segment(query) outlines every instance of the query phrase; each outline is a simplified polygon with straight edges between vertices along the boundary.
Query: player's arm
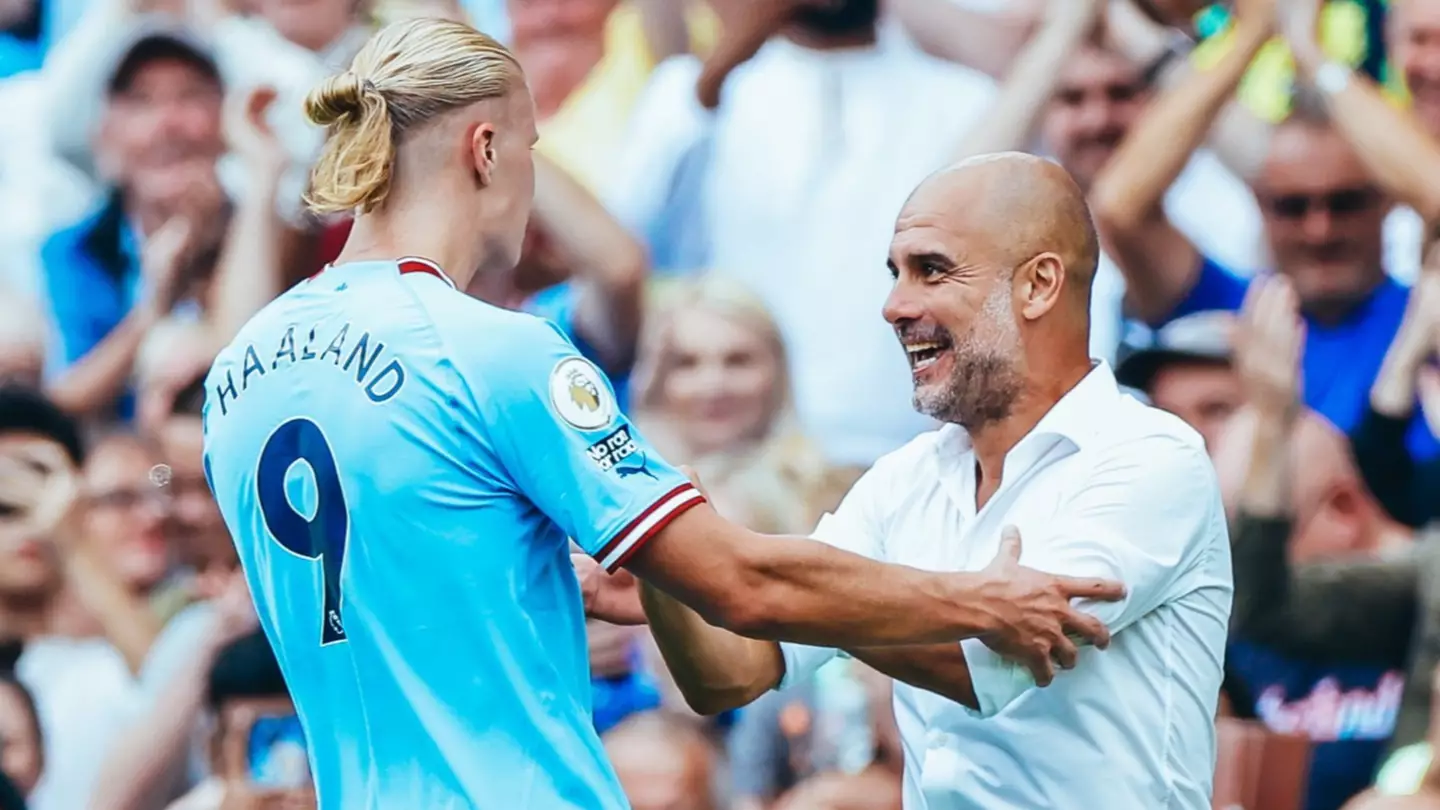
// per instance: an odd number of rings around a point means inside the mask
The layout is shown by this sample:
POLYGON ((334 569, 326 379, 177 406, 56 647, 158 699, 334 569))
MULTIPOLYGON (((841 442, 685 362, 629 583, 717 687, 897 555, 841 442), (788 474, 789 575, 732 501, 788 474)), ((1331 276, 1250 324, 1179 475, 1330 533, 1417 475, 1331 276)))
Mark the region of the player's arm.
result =
MULTIPOLYGON (((658 646, 686 700, 697 712, 713 714, 747 704, 769 689, 802 680, 839 652, 833 648, 777 643, 747 638, 716 626, 683 603, 649 584, 641 586, 643 606, 658 646)), ((905 486, 905 457, 895 455, 881 460, 856 483, 835 513, 824 516, 813 537, 835 548, 872 558, 884 558, 887 517, 895 501, 893 489, 905 486)), ((930 645, 850 647, 851 654, 886 674, 973 707, 977 706, 964 655, 958 644, 950 642, 930 645)), ((1051 658, 1058 659, 1062 666, 1072 666, 1077 652, 1066 638, 1045 654, 1028 659, 1038 683, 1048 683, 1052 676, 1051 658)), ((1004 580, 1020 578, 1018 534, 981 576, 1004 580)), ((686 543, 685 536, 657 538, 656 542, 686 543)), ((1094 639, 1103 646, 1104 636, 1094 639)))
POLYGON ((1212 69, 1193 73, 1160 95, 1130 131, 1091 189, 1088 199, 1109 251, 1124 275, 1127 286, 1127 303, 1139 318, 1157 324, 1170 316, 1198 284, 1203 263, 1197 249, 1168 219, 1163 209, 1164 197, 1206 135, 1235 90, 1253 58, 1271 35, 1272 20, 1249 19, 1240 15, 1230 48, 1212 69))
POLYGON ((517 317, 501 340, 492 336, 478 356, 486 362, 466 370, 489 446, 520 491, 609 572, 629 563, 633 571, 690 606, 709 622, 750 637, 783 638, 808 644, 872 646, 934 642, 989 635, 1015 646, 1043 666, 1067 632, 1101 638, 1105 629, 1071 607, 1071 597, 1118 598, 1119 586, 1099 580, 1078 580, 1030 572, 941 574, 885 564, 805 538, 763 536, 720 518, 686 477, 663 461, 618 411, 608 381, 551 325, 538 319, 517 317))

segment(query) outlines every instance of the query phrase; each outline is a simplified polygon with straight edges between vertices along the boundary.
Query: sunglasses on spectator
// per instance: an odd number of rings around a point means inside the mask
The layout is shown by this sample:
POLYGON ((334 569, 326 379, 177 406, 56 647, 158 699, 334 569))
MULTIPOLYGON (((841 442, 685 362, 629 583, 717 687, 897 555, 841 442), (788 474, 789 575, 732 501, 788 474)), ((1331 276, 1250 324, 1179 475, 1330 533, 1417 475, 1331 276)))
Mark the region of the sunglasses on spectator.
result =
POLYGON ((1358 187, 1337 190, 1322 194, 1292 194, 1269 196, 1265 204, 1274 216, 1285 219, 1303 219, 1313 210, 1322 210, 1333 216, 1347 216, 1366 211, 1379 200, 1379 193, 1374 187, 1358 187))

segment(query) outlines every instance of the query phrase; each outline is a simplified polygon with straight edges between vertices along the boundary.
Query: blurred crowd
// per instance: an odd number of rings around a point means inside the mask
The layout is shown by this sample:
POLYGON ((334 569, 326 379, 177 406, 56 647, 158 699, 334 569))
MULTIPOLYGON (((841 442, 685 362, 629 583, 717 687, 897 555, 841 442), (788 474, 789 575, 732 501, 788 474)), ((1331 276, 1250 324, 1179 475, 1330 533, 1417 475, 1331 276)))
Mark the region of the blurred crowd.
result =
MULTIPOLYGON (((669 460, 695 467, 722 513, 765 532, 806 534, 869 464, 933 425, 911 410, 909 368, 879 310, 892 281, 884 262, 896 212, 919 179, 956 159, 1012 149, 1056 159, 1086 190, 1105 249, 1092 298, 1091 350, 1137 395, 1180 416, 1204 435, 1224 487, 1235 549, 1236 602, 1224 693, 1216 806, 1288 810, 1440 808, 1440 722, 1431 722, 1440 640, 1440 62, 1440 0, 1244 0, 1199 11, 1183 0, 0 0, 0 810, 313 809, 300 726, 252 606, 202 465, 203 376, 213 356, 260 307, 337 256, 349 222, 307 213, 299 201, 323 135, 304 122, 301 100, 318 80, 343 68, 376 26, 415 14, 466 20, 510 45, 525 69, 540 119, 534 210, 523 259, 513 272, 476 278, 468 294, 553 319, 611 378, 626 410, 669 460)), ((594 720, 636 810, 899 810, 901 752, 885 678, 845 659, 738 712, 704 718, 684 704, 644 630, 591 623, 594 720)))

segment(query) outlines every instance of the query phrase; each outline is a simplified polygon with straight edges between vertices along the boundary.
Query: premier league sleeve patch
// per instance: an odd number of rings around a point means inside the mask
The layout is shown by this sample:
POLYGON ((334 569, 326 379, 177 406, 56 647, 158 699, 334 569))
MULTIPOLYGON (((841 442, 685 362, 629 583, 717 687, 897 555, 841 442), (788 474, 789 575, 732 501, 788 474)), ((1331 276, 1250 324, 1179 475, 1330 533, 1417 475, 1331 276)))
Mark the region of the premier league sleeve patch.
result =
POLYGON ((579 357, 570 357, 559 362, 552 371, 549 381, 549 394, 552 408, 566 423, 577 429, 587 431, 600 430, 610 425, 618 416, 618 407, 600 371, 588 361, 579 357))

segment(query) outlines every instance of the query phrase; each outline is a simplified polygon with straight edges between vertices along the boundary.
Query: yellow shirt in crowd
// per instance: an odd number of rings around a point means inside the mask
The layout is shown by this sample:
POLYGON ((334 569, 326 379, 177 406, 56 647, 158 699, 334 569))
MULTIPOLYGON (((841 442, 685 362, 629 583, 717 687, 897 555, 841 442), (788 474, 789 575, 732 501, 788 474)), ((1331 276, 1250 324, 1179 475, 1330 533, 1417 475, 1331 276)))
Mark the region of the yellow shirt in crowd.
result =
MULTIPOLYGON (((1263 119, 1273 122, 1283 119, 1290 109, 1290 92, 1294 79, 1294 64, 1287 46, 1277 38, 1267 44, 1258 55, 1242 81, 1238 93, 1240 100, 1263 119)), ((1356 67, 1367 57, 1366 12, 1363 6, 1353 0, 1331 0, 1323 10, 1320 27, 1322 48, 1330 58, 1356 67)), ((1194 63, 1202 69, 1212 66, 1231 44, 1231 32, 1228 28, 1202 42, 1193 55, 1194 63)), ((1386 86, 1387 92, 1401 104, 1406 97, 1400 81, 1392 79, 1386 86)))
MULTIPOLYGON (((612 166, 626 132, 631 111, 656 64, 645 38, 640 11, 630 3, 621 3, 611 15, 607 23, 605 55, 583 82, 554 114, 540 124, 538 150, 592 191, 601 190, 609 178, 605 174, 612 166)), ((704 4, 692 4, 688 20, 693 52, 706 54, 713 45, 717 31, 717 22, 704 4)))

